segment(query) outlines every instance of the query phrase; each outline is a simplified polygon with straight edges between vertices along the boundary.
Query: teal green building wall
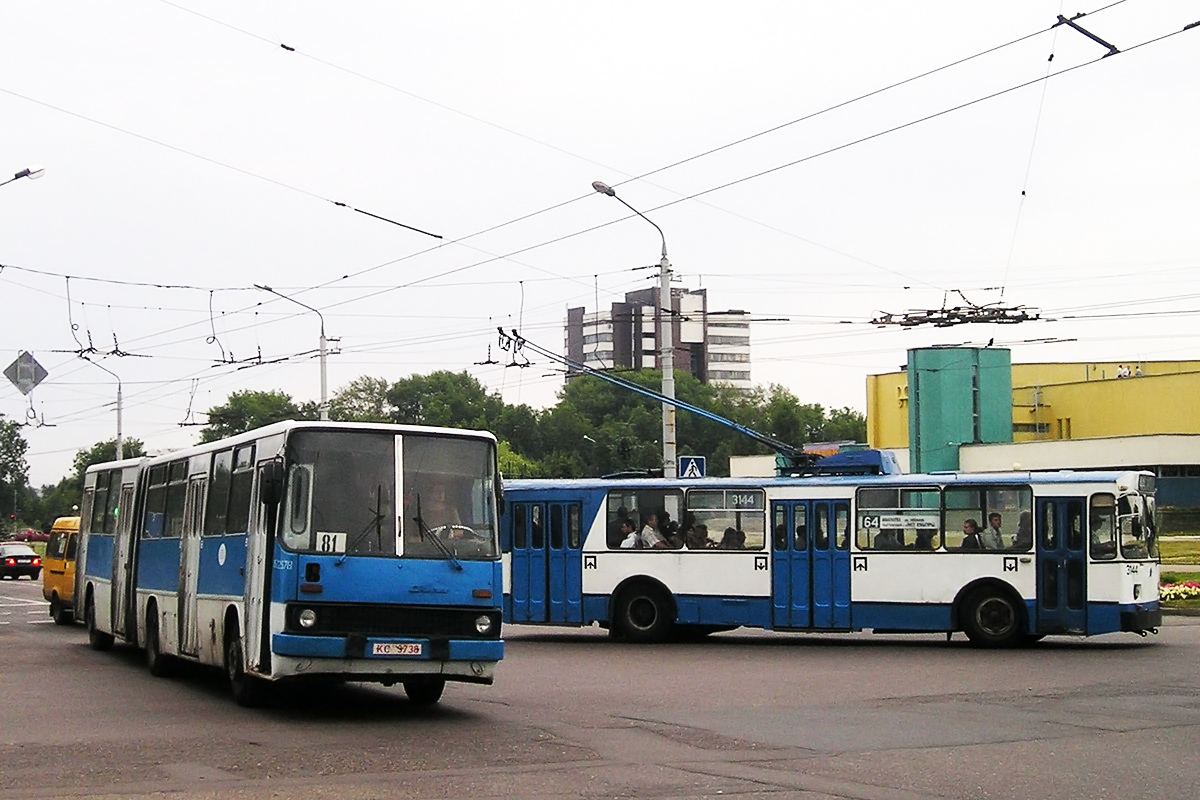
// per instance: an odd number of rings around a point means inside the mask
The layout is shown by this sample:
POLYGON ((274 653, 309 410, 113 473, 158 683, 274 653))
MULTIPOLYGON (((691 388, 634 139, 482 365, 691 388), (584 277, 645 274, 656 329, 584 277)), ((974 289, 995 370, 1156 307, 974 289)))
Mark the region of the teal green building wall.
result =
POLYGON ((959 469, 958 450, 961 444, 1012 443, 1012 371, 1010 350, 999 348, 924 348, 909 350, 907 362, 910 466, 912 472, 927 472, 959 469))

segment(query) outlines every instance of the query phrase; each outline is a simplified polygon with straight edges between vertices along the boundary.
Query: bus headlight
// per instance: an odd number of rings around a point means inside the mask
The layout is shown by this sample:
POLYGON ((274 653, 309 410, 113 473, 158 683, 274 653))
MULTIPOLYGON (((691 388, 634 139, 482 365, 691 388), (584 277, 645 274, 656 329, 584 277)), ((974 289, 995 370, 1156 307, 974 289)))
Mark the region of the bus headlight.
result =
POLYGON ((301 628, 310 629, 316 625, 317 619, 317 614, 313 609, 305 608, 298 615, 297 619, 301 628))
POLYGON ((491 632, 494 624, 492 618, 486 615, 479 615, 475 621, 475 626, 478 633, 482 635, 485 635, 491 632))

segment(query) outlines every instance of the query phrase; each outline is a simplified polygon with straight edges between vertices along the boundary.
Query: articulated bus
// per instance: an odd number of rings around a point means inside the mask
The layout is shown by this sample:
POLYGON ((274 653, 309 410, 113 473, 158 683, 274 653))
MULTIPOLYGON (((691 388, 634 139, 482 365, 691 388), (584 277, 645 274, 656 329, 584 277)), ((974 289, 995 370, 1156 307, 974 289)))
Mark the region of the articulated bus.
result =
POLYGON ((601 625, 615 635, 642 642, 748 627, 779 631, 954 632, 963 630, 973 644, 1000 648, 1035 641, 1047 634, 1090 635, 1121 631, 1153 633, 1161 623, 1154 478, 1150 472, 1079 472, 826 476, 769 478, 506 480, 502 535, 505 620, 514 624, 601 625), (661 527, 658 534, 643 529, 650 516, 677 521, 678 531, 661 527))
POLYGON ((494 436, 482 432, 378 424, 282 422, 236 436, 155 457, 99 464, 86 470, 74 606, 94 649, 107 649, 117 640, 141 647, 153 675, 167 674, 177 659, 215 666, 227 672, 236 701, 246 706, 260 703, 272 681, 307 679, 315 682, 356 681, 401 684, 414 704, 436 704, 447 681, 490 684, 505 647, 500 637, 502 580, 497 525, 499 484, 494 436))

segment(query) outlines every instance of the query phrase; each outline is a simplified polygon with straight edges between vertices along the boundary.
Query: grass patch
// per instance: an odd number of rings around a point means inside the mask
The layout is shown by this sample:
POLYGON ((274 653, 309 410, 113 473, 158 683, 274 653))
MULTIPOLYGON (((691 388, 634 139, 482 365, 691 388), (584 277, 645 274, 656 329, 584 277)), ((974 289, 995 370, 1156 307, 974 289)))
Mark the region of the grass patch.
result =
POLYGON ((1164 565, 1173 564, 1200 564, 1200 537, 1196 541, 1186 540, 1182 541, 1178 540, 1160 541, 1159 545, 1161 561, 1164 565))

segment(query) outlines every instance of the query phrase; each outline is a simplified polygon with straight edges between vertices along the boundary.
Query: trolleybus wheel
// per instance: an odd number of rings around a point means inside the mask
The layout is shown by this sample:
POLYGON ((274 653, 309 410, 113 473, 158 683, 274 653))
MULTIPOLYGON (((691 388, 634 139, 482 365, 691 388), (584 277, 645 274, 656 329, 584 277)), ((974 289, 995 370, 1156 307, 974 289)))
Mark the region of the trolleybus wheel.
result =
POLYGON ((238 628, 235 626, 226 632, 225 658, 226 672, 229 679, 232 694, 237 704, 243 707, 258 707, 264 702, 267 690, 265 682, 247 674, 244 668, 244 656, 238 628))
POLYGON ((624 636, 634 642, 651 642, 664 641, 670 632, 674 621, 671 616, 670 601, 660 590, 648 585, 635 585, 623 591, 617 601, 616 617, 617 627, 624 636))
POLYGON ((962 614, 963 628, 971 642, 976 645, 995 648, 1012 647, 1026 639, 1022 625, 1023 613, 1008 593, 998 588, 984 587, 971 593, 964 603, 962 614))
POLYGON ((149 672, 156 677, 168 677, 173 671, 170 657, 162 654, 156 605, 151 604, 147 610, 146 626, 145 659, 149 672))
POLYGON ((437 703, 442 695, 446 684, 445 679, 432 677, 417 677, 402 681, 405 692, 412 704, 419 706, 429 706, 437 703))
POLYGON ((88 634, 89 645, 93 650, 100 651, 110 650, 115 640, 112 634, 102 632, 97 628, 93 598, 89 595, 85 609, 85 617, 88 634))

